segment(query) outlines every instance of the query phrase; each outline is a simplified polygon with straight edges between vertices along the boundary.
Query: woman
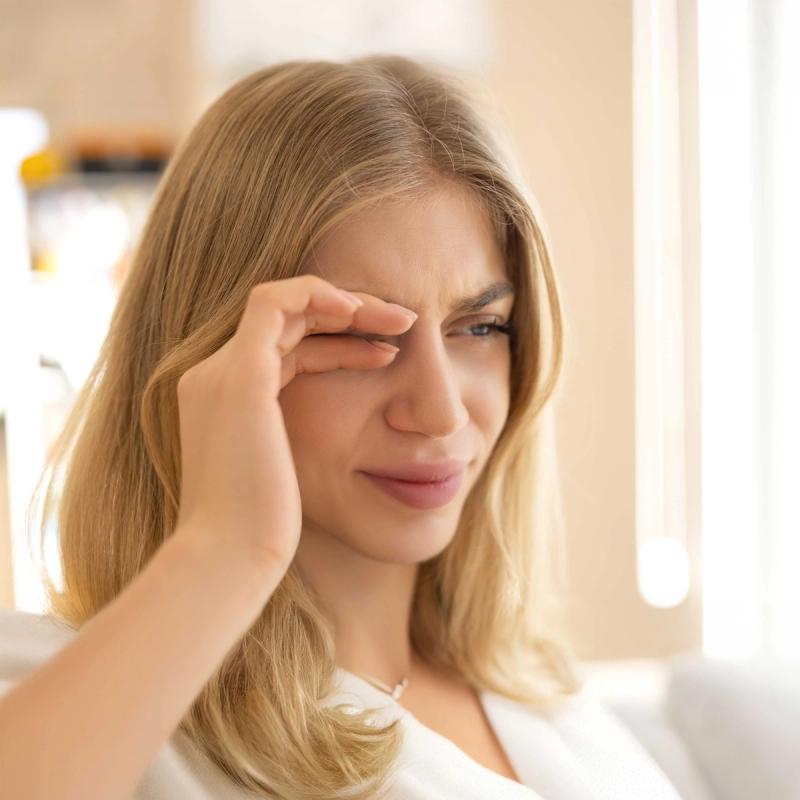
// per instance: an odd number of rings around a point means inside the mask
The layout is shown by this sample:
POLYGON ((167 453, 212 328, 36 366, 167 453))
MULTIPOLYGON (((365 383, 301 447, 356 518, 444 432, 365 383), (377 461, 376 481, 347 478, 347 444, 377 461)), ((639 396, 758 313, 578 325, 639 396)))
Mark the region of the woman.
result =
POLYGON ((45 508, 53 509, 57 469, 67 464, 57 506, 64 590, 48 585, 52 614, 3 613, 0 718, 0 780, 13 796, 60 798, 527 798, 678 798, 665 777, 632 738, 582 688, 571 649, 558 633, 552 500, 541 455, 542 415, 561 368, 562 334, 557 291, 544 239, 523 190, 463 85, 433 68, 399 56, 372 56, 345 63, 295 61, 265 68, 234 85, 200 119, 166 169, 97 363, 53 451, 45 508))

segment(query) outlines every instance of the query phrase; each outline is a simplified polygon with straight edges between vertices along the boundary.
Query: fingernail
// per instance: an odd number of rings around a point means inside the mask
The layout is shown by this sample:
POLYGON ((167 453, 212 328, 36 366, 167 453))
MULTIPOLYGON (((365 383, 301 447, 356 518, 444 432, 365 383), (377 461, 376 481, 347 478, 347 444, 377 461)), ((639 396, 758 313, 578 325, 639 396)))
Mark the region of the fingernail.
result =
POLYGON ((394 353, 400 349, 398 347, 385 342, 371 340, 367 340, 373 345, 383 350, 394 353))
POLYGON ((389 305, 393 306, 401 311, 411 318, 415 320, 418 316, 416 313, 409 309, 398 304, 389 302, 389 305))

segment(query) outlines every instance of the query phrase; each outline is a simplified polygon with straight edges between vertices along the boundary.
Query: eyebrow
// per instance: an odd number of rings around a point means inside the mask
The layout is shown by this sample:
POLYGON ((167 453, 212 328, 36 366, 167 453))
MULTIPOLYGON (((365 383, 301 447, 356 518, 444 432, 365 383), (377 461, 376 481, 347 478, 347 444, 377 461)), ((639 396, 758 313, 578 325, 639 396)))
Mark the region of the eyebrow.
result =
MULTIPOLYGON (((455 302, 451 311, 458 313, 468 313, 477 311, 496 300, 506 296, 514 294, 514 286, 510 283, 506 281, 498 281, 488 285, 481 290, 474 296, 465 297, 455 302)), ((397 302, 391 298, 375 295, 385 302, 397 302)), ((359 289, 349 289, 349 291, 363 291, 366 293, 372 293, 359 289)))

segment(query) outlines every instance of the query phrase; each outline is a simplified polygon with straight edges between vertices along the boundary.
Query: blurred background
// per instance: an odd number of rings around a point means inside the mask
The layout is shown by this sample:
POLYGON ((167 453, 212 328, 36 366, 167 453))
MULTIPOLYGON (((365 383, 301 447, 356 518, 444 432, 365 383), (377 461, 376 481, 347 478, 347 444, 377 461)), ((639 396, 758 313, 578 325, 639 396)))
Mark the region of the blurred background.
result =
MULTIPOLYGON (((791 0, 371 0, 72 0, 0 0, 0 605, 38 611, 42 597, 25 544, 24 511, 48 445, 95 358, 156 185, 172 150, 211 101, 240 77, 271 63, 291 58, 344 58, 381 50, 434 60, 465 77, 491 105, 533 194, 553 251, 567 325, 566 364, 554 409, 567 539, 568 621, 572 638, 602 690, 621 703, 661 697, 678 656, 694 656, 707 664, 777 663, 797 665, 800 660, 800 313, 800 248, 796 237, 800 182, 800 4, 791 0)), ((685 797, 712 797, 691 780, 683 763, 685 797)))

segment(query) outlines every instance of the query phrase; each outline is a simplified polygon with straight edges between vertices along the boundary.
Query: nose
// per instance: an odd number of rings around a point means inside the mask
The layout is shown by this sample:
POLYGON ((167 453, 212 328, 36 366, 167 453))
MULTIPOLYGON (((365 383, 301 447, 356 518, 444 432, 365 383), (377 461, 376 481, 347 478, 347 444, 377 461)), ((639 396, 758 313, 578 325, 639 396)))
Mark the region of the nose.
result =
POLYGON ((469 413, 463 401, 463 388, 457 369, 442 339, 438 326, 428 334, 419 327, 416 331, 415 342, 405 341, 387 370, 392 387, 392 395, 386 412, 387 420, 396 429, 419 432, 431 437, 442 438, 453 435, 468 423, 469 413))

